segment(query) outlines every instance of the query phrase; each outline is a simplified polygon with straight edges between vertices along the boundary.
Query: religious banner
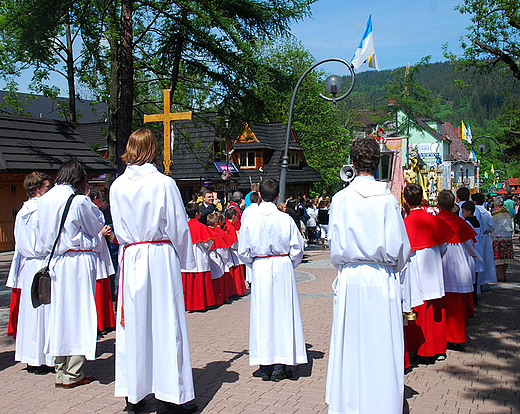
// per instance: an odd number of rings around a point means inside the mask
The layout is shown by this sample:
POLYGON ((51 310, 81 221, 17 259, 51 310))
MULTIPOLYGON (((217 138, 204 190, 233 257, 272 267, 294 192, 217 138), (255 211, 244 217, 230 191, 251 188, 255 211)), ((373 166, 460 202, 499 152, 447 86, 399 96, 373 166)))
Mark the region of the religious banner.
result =
POLYGON ((389 149, 394 152, 393 171, 391 187, 391 191, 394 196, 397 200, 400 206, 402 199, 402 191, 404 187, 404 176, 402 164, 402 143, 403 137, 385 137, 386 144, 389 149))

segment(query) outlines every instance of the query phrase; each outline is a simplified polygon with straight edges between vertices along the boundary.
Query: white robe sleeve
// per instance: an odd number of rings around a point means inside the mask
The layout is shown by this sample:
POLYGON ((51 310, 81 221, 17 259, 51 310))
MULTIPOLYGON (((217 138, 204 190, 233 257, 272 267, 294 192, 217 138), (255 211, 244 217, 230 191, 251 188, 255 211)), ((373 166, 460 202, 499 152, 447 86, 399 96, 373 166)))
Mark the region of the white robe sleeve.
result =
POLYGON ((475 248, 475 244, 472 238, 461 243, 468 252, 470 256, 471 256, 477 259, 475 260, 482 261, 482 259, 479 254, 475 248))
POLYGON ((294 268, 296 268, 301 262, 303 258, 304 248, 304 241, 302 236, 300 232, 295 225, 294 221, 291 221, 291 230, 290 249, 289 256, 292 262, 294 268))
POLYGON ((19 252, 15 250, 11 264, 9 273, 6 284, 7 287, 20 289, 22 286, 22 280, 19 276, 22 257, 19 252))
POLYGON ((240 259, 245 265, 251 266, 253 259, 250 248, 251 244, 249 239, 249 232, 247 226, 242 225, 241 230, 239 233, 238 242, 238 255, 240 259))
POLYGON ((196 268, 196 263, 193 251, 191 236, 187 222, 185 210, 179 190, 174 180, 168 180, 164 190, 165 204, 166 224, 165 231, 175 250, 180 260, 180 265, 182 269, 190 270, 196 268))

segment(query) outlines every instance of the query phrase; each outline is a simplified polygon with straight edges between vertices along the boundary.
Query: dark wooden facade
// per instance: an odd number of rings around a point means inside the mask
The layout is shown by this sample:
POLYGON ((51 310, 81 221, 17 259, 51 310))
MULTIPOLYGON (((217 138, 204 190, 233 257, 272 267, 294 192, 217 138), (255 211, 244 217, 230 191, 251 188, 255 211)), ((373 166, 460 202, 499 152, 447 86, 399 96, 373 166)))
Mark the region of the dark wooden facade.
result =
POLYGON ((14 219, 23 202, 28 198, 23 187, 23 181, 26 175, 33 171, 45 172, 54 177, 61 164, 71 158, 76 158, 84 167, 90 179, 108 172, 115 172, 115 167, 93 151, 85 143, 71 124, 63 121, 47 120, 25 117, 2 115, 0 121, 0 251, 10 250, 14 248, 14 219))

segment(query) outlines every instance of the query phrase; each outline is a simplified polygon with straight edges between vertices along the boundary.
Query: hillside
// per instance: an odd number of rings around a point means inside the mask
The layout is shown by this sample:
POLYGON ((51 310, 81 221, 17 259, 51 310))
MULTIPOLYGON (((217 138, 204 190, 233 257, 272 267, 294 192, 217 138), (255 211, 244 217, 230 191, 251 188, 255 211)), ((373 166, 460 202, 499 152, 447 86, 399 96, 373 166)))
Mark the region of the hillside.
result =
MULTIPOLYGON (((434 63, 420 70, 415 79, 421 86, 432 91, 439 103, 436 107, 432 116, 451 122, 454 126, 459 125, 461 120, 471 122, 472 128, 479 127, 486 131, 495 124, 494 120, 502 116, 507 94, 516 99, 520 98, 520 83, 515 81, 509 74, 504 74, 498 69, 489 74, 477 74, 455 70, 449 63, 434 63)), ((353 95, 363 99, 371 106, 385 105, 384 92, 383 86, 395 75, 389 70, 379 72, 373 71, 362 72, 356 76, 356 86, 353 95)), ((404 77, 404 67, 401 71, 404 77)))

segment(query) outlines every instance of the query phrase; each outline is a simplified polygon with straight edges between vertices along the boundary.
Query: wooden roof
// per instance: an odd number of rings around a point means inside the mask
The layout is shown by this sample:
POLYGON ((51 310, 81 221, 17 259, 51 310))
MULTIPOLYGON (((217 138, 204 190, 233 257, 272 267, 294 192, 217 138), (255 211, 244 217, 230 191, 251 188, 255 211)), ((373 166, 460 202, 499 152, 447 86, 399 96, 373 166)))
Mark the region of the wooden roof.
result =
POLYGON ((87 172, 93 174, 111 172, 116 170, 115 166, 94 152, 82 139, 71 123, 63 121, 38 119, 27 117, 4 115, 0 115, 0 172, 28 172, 32 171, 53 172, 57 171, 62 163, 72 158, 76 158, 84 167, 87 172))
MULTIPOLYGON (((175 141, 171 172, 173 177, 178 181, 189 180, 209 179, 220 180, 220 175, 214 165, 211 156, 214 141, 219 135, 218 129, 219 121, 216 113, 208 114, 194 114, 193 120, 176 122, 174 128, 175 141)), ((233 148, 237 151, 248 149, 264 150, 263 171, 255 169, 243 169, 233 175, 241 186, 250 186, 250 180, 257 183, 261 177, 279 179, 287 125, 282 123, 261 123, 252 125, 243 124, 255 138, 241 144, 239 136, 232 144, 233 148)), ((319 174, 304 161, 297 167, 288 167, 287 184, 322 182, 323 180, 319 174)), ((299 143, 293 132, 291 136, 289 149, 303 152, 304 148, 299 143)))

